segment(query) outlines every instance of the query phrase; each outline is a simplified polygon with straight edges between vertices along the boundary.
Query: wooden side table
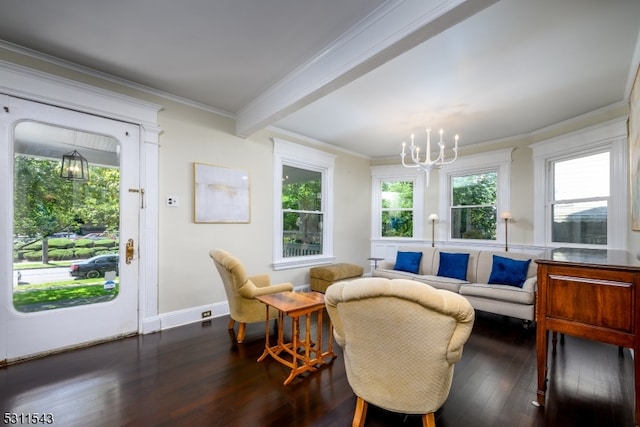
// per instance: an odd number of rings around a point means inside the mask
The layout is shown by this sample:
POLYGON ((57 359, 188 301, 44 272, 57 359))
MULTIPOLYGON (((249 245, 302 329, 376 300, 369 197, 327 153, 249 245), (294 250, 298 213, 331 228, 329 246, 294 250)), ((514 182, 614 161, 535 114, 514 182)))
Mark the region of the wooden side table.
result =
POLYGON ((288 385, 298 375, 307 371, 315 371, 317 365, 325 363, 325 360, 336 356, 333 350, 332 327, 330 320, 329 327, 328 349, 324 352, 322 343, 323 328, 324 294, 317 292, 282 292, 273 294, 255 297, 266 305, 266 336, 265 349, 262 355, 258 358, 258 362, 263 361, 269 355, 282 364, 291 368, 291 374, 284 380, 284 385, 288 385), (278 310, 278 323, 277 342, 273 347, 270 343, 269 312, 269 305, 278 310), (292 318, 292 327, 291 342, 284 342, 284 315, 292 318), (311 315, 316 312, 317 320, 316 337, 314 343, 311 336, 311 315), (300 340, 300 319, 305 316, 305 334, 304 339, 300 340))

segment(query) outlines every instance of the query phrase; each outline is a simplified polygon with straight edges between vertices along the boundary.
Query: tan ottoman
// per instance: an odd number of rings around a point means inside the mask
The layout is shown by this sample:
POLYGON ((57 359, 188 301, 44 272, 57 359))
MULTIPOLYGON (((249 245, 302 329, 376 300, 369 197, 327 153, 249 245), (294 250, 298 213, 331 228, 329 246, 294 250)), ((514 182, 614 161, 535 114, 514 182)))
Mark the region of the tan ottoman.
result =
POLYGON ((324 266, 314 267, 310 269, 310 284, 311 290, 324 293, 331 284, 341 281, 362 276, 364 270, 362 266, 345 263, 338 263, 324 266))

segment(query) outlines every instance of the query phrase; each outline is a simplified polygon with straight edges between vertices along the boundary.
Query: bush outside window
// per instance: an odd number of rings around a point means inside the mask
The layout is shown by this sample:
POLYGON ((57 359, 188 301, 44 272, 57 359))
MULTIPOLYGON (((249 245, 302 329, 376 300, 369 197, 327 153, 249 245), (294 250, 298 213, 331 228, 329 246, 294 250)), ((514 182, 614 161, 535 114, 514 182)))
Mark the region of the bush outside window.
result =
POLYGON ((451 239, 467 239, 496 240, 497 208, 497 171, 491 171, 483 172, 451 177, 451 239))
POLYGON ((381 237, 413 237, 414 207, 414 194, 413 181, 385 181, 381 183, 381 237))
POLYGON ((322 176, 321 172, 307 170, 291 166, 283 165, 282 202, 283 226, 283 257, 292 257, 322 254, 323 235, 322 230, 323 219, 322 194, 322 176))

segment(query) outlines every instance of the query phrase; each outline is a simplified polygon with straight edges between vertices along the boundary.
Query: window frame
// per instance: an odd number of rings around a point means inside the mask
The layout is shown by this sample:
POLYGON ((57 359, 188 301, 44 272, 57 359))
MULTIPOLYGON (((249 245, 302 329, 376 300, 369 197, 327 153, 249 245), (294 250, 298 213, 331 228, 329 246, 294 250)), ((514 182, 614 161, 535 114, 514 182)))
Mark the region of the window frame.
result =
POLYGON ((611 150, 604 149, 595 149, 593 150, 583 151, 567 156, 556 157, 547 159, 547 196, 545 201, 548 206, 549 218, 549 226, 545 232, 549 234, 545 236, 546 240, 550 246, 559 247, 583 247, 606 248, 608 245, 598 244, 590 244, 553 241, 553 228, 551 224, 553 221, 553 214, 555 206, 570 203, 606 201, 607 205, 607 241, 609 234, 608 224, 610 220, 609 215, 611 208, 611 182, 609 182, 609 196, 575 197, 563 199, 556 199, 555 194, 555 186, 556 182, 555 165, 559 163, 592 156, 605 153, 609 154, 609 175, 611 178, 611 150))
MULTIPOLYGON (((498 170, 494 168, 490 168, 488 169, 480 170, 473 172, 465 173, 463 172, 449 175, 450 182, 449 189, 450 192, 449 197, 449 202, 448 211, 450 220, 449 225, 449 235, 452 236, 452 220, 454 209, 473 209, 489 207, 494 208, 496 212, 495 231, 496 239, 497 239, 499 211, 498 210, 498 189, 499 185, 498 178, 498 170), (457 178, 474 176, 483 174, 495 174, 496 178, 496 199, 494 204, 458 205, 453 205, 454 191, 454 187, 453 183, 456 177, 457 178)), ((467 240, 474 241, 495 241, 495 239, 468 239, 451 237, 451 240, 458 241, 462 240, 467 241, 467 240)))
POLYGON ((408 169, 402 166, 371 166, 372 182, 372 213, 373 213, 371 234, 373 239, 392 240, 397 240, 404 241, 424 239, 424 208, 425 176, 424 172, 418 172, 414 169, 408 169), (413 237, 383 237, 381 228, 382 214, 382 182, 398 182, 401 181, 413 183, 413 237))
POLYGON ((471 155, 460 158, 452 164, 443 167, 440 171, 440 205, 439 222, 447 225, 438 228, 439 240, 453 242, 458 242, 467 245, 494 243, 505 243, 505 235, 504 228, 499 226, 499 217, 501 212, 510 210, 510 189, 512 154, 514 147, 475 155, 471 155), (451 233, 451 214, 453 191, 452 183, 454 177, 471 175, 489 172, 495 172, 497 176, 496 207, 496 240, 478 239, 470 239, 452 238, 451 233))
POLYGON ((613 120, 560 136, 538 142, 529 146, 533 150, 534 170, 534 244, 551 248, 566 247, 627 250, 628 245, 629 207, 628 153, 626 119, 613 120), (553 162, 592 155, 604 151, 610 152, 610 187, 607 218, 607 245, 551 242, 551 199, 553 195, 553 174, 551 169, 553 162))
POLYGON ((274 162, 273 237, 273 270, 280 270, 310 266, 329 263, 335 260, 333 251, 334 195, 333 183, 336 156, 331 154, 277 138, 273 138, 274 148, 274 162), (321 199, 321 213, 323 217, 322 230, 323 253, 318 255, 291 257, 283 257, 283 241, 282 170, 284 165, 321 173, 322 194, 321 199))

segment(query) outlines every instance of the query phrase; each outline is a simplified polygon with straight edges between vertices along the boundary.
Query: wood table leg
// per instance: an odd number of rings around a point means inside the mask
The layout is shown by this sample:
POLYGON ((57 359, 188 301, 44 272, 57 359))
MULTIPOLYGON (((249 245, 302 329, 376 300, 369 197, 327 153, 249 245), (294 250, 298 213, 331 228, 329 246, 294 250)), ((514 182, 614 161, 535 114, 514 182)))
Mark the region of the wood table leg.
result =
POLYGON ((311 313, 306 314, 306 321, 305 328, 306 326, 305 335, 305 346, 304 344, 305 352, 305 358, 304 363, 308 365, 310 364, 310 354, 312 342, 311 339, 311 313))
POLYGON ((269 321, 269 306, 265 304, 266 310, 265 331, 265 349, 262 354, 258 359, 257 361, 260 362, 264 360, 267 356, 269 353, 270 343, 269 338, 270 334, 269 321))
POLYGON ((636 339, 636 342, 634 346, 634 378, 635 400, 635 427, 640 427, 640 340, 636 339))
POLYGON ((292 370, 288 377, 284 380, 284 385, 288 385, 300 372, 298 369, 298 361, 297 350, 299 346, 299 317, 295 315, 292 319, 292 343, 291 347, 292 351, 291 353, 292 359, 291 366, 292 370))
POLYGON ((547 367, 547 353, 548 331, 539 323, 537 333, 537 381, 538 385, 537 394, 537 402, 539 406, 544 406, 545 402, 547 367))
POLYGON ((316 336, 317 346, 318 350, 317 355, 321 363, 323 360, 324 356, 322 342, 323 328, 322 330, 323 324, 322 326, 323 320, 323 310, 319 310, 317 313, 317 332, 316 336))

